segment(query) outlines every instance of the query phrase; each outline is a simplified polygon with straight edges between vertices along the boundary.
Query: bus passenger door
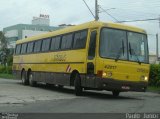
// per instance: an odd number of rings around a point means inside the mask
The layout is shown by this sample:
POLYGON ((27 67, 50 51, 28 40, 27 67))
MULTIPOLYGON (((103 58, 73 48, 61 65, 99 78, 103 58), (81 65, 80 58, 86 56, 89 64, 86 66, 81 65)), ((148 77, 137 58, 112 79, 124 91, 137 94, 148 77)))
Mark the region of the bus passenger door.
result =
POLYGON ((87 67, 87 72, 85 84, 86 84, 86 87, 89 87, 94 88, 95 84, 95 70, 96 66, 95 68, 96 64, 95 66, 96 60, 95 61, 96 51, 96 44, 97 34, 97 30, 93 29, 95 30, 91 30, 90 33, 90 37, 88 51, 87 67))

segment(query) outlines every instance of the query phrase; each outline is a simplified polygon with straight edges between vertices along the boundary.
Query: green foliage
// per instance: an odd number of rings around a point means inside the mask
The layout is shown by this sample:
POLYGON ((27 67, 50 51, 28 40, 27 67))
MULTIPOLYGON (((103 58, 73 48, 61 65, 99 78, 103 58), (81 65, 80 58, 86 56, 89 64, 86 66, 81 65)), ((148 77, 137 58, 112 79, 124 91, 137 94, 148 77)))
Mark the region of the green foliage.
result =
POLYGON ((13 62, 13 55, 8 55, 7 60, 7 62, 8 66, 12 66, 13 62))
POLYGON ((9 79, 14 79, 15 78, 12 74, 8 74, 0 73, 0 78, 9 79))
POLYGON ((160 87, 152 86, 148 86, 147 90, 148 88, 148 91, 156 92, 159 92, 160 91, 160 87))
POLYGON ((1 30, 0 32, 0 39, 1 45, 1 49, 4 50, 7 48, 8 41, 7 41, 3 32, 1 30))
POLYGON ((0 50, 0 61, 3 65, 7 65, 6 64, 10 66, 12 65, 13 59, 13 53, 10 49, 6 49, 4 50, 0 50))
POLYGON ((12 57, 14 49, 12 48, 9 49, 7 46, 8 44, 8 42, 3 32, 1 30, 0 32, 0 44, 1 42, 0 51, 0 61, 3 65, 7 65, 11 66, 12 65, 13 55, 12 57))
POLYGON ((149 85, 152 86, 160 87, 160 65, 154 64, 153 63, 150 67, 150 76, 149 85))
POLYGON ((0 73, 11 74, 12 74, 12 66, 4 66, 0 65, 0 73))
POLYGON ((0 66, 0 73, 3 73, 5 71, 5 67, 1 65, 0 66))
POLYGON ((7 66, 5 72, 5 73, 10 74, 12 74, 12 66, 7 66))

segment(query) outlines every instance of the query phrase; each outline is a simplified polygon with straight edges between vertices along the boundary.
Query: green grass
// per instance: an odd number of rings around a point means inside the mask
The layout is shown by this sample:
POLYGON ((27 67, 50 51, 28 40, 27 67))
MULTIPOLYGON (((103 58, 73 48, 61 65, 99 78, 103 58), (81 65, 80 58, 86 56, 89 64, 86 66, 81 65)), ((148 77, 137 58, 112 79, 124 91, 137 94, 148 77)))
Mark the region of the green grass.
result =
POLYGON ((150 86, 148 86, 148 91, 156 92, 160 92, 160 87, 150 86))
POLYGON ((9 79, 14 79, 14 76, 11 74, 0 73, 0 78, 9 79))

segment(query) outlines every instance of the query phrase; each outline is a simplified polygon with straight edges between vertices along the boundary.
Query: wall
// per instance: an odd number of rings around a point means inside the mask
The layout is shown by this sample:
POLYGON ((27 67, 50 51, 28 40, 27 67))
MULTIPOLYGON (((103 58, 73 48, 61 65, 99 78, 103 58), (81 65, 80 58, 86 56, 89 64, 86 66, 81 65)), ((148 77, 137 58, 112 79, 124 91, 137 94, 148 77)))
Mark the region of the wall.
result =
POLYGON ((23 30, 22 33, 22 39, 26 38, 27 36, 27 38, 33 36, 37 35, 48 32, 49 31, 39 31, 27 30, 23 30))

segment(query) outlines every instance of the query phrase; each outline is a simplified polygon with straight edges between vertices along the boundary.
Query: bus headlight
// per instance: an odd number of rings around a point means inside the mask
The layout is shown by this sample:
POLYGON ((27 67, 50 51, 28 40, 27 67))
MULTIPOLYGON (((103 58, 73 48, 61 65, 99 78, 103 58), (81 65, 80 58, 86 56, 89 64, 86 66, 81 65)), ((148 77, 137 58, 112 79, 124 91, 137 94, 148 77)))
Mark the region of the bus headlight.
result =
POLYGON ((148 81, 148 77, 146 75, 144 78, 145 81, 148 81))
POLYGON ((141 76, 141 80, 144 81, 148 81, 148 77, 146 76, 141 76))
POLYGON ((100 77, 109 77, 107 78, 112 77, 113 73, 112 75, 112 72, 105 72, 100 70, 97 72, 97 76, 100 77))
POLYGON ((103 72, 102 76, 105 77, 107 76, 107 73, 105 72, 103 72))
POLYGON ((112 77, 112 72, 103 72, 103 75, 101 76, 106 77, 112 77))

